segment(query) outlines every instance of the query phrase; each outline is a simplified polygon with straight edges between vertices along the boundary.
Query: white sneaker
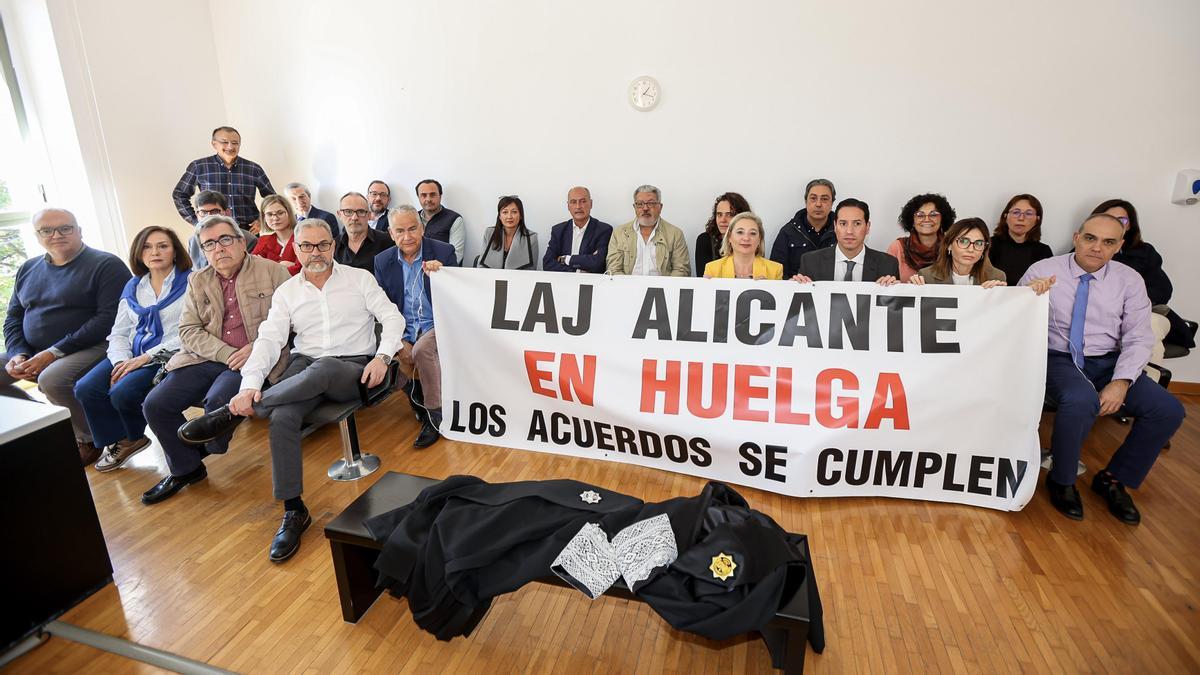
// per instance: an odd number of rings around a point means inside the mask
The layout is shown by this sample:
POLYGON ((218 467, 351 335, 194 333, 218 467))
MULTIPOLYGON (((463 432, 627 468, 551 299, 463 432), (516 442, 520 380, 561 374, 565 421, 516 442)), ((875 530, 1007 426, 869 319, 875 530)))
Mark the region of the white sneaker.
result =
POLYGON ((106 472, 119 468, 130 459, 133 455, 149 446, 151 441, 145 436, 135 441, 124 439, 106 447, 100 459, 95 465, 95 469, 100 472, 106 472))

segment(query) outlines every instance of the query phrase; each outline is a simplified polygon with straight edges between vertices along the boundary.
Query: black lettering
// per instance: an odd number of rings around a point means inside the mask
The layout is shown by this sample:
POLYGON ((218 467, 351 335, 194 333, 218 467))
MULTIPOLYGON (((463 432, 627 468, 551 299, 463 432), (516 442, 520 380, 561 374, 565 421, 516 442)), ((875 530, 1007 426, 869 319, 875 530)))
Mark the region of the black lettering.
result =
POLYGON ((846 471, 845 482, 850 485, 859 486, 866 484, 870 476, 871 462, 873 455, 873 450, 861 450, 851 449, 847 451, 846 471))
POLYGON ((557 445, 564 446, 570 443, 571 439, 570 435, 561 428, 569 426, 570 418, 565 414, 556 412, 551 415, 550 422, 550 437, 553 443, 557 445))
POLYGON ((1006 498, 1011 494, 1015 494, 1020 483, 1022 481, 1029 463, 1027 461, 1017 460, 1017 467, 1014 473, 1012 460, 1008 458, 1000 458, 998 463, 997 488, 997 497, 1006 498))
POLYGON ((836 448, 827 448, 822 450, 818 457, 817 476, 817 480, 820 485, 827 486, 831 486, 837 483, 841 479, 841 475, 840 471, 834 470, 829 467, 830 462, 839 462, 843 461, 843 454, 841 450, 836 448))
POLYGON ((657 434, 640 429, 639 434, 641 449, 641 456, 649 458, 661 458, 663 453, 661 441, 657 434))
POLYGON ((936 474, 941 468, 942 462, 940 455, 930 452, 919 452, 917 458, 917 471, 914 478, 913 487, 921 489, 924 485, 925 477, 936 474))
POLYGON ((976 455, 971 459, 967 491, 974 494, 987 495, 993 494, 990 488, 982 486, 982 481, 986 480, 990 481, 993 475, 992 471, 984 469, 984 463, 989 465, 995 462, 996 458, 976 455))
POLYGON ((709 451, 710 445, 708 441, 701 437, 693 437, 689 442, 689 446, 692 452, 692 463, 699 467, 706 467, 711 465, 712 461, 712 457, 709 451))
POLYGON ((739 463, 739 468, 746 476, 755 476, 759 475, 762 469, 762 462, 758 455, 761 454, 761 450, 757 445, 752 442, 744 442, 739 448, 739 453, 742 457, 743 461, 739 463))
POLYGON ((911 296, 877 296, 875 305, 887 308, 887 348, 889 352, 903 352, 903 338, 904 334, 903 327, 904 316, 903 310, 915 307, 916 298, 911 296))
POLYGON ((595 442, 595 439, 592 422, 588 419, 572 418, 573 433, 576 446, 583 448, 591 448, 595 442))
POLYGON ((921 298, 920 309, 921 352, 926 353, 960 353, 960 345, 956 342, 938 342, 938 332, 956 330, 956 320, 951 318, 939 318, 937 314, 939 309, 957 309, 957 297, 925 296, 921 298))
POLYGON ((843 293, 833 293, 830 300, 829 348, 834 349, 843 349, 843 333, 848 337, 853 350, 860 351, 869 349, 870 295, 856 294, 856 311, 851 311, 847 295, 843 293))
POLYGON ((519 323, 515 320, 506 319, 507 290, 508 282, 505 280, 496 280, 494 288, 494 300, 491 327, 494 329, 515 331, 519 330, 519 323))
POLYGON ((637 455, 638 451, 635 439, 635 432, 631 429, 619 425, 614 427, 616 437, 617 449, 619 452, 637 455))
POLYGON ((955 453, 948 453, 946 457, 944 474, 943 479, 943 490, 962 492, 966 489, 964 484, 954 482, 954 473, 957 457, 955 453))
POLYGON ((753 330, 750 325, 751 304, 757 301, 763 310, 770 311, 775 309, 774 295, 762 289, 752 289, 740 293, 737 299, 735 318, 735 334, 738 340, 744 344, 753 345, 769 342, 774 332, 774 323, 763 323, 756 326, 753 330))
POLYGON ((548 439, 546 425, 543 413, 539 410, 534 410, 530 420, 530 425, 527 440, 531 441, 536 440, 543 442, 549 442, 548 439))
POLYGON ((786 446, 766 444, 765 446, 766 454, 765 460, 766 470, 763 476, 768 479, 779 482, 786 482, 785 476, 775 469, 784 469, 786 466, 786 455, 788 451, 786 446))
POLYGON ((468 424, 469 432, 476 435, 480 435, 486 430, 487 424, 487 409, 485 405, 481 403, 476 402, 471 404, 469 408, 468 424))
POLYGON ((590 320, 592 308, 593 286, 589 285, 581 285, 579 289, 579 299, 577 317, 563 317, 563 330, 567 335, 578 336, 587 333, 590 328, 590 320))
POLYGON ((715 295, 716 296, 714 312, 712 342, 717 343, 726 343, 728 340, 728 327, 730 311, 730 292, 727 290, 718 290, 715 295))
POLYGON ((668 435, 664 438, 665 452, 668 458, 677 463, 683 463, 687 461, 688 454, 687 451, 687 443, 685 439, 677 435, 668 435))
POLYGON ((542 323, 547 334, 557 334, 559 329, 552 289, 550 282, 537 282, 534 286, 526 316, 521 327, 522 332, 532 332, 535 324, 542 323))
POLYGON ((506 424, 504 418, 506 412, 504 408, 498 404, 490 406, 489 411, 493 423, 489 428, 489 433, 494 437, 498 437, 503 436, 506 430, 506 424))
POLYGON ((601 450, 610 451, 616 450, 612 443, 612 438, 610 434, 610 424, 602 422, 594 422, 597 438, 597 442, 596 447, 601 450))
POLYGON ((679 298, 676 340, 694 342, 707 342, 707 335, 702 331, 692 330, 693 302, 693 289, 680 289, 679 298))
POLYGON ((808 348, 817 349, 822 346, 819 325, 817 319, 815 304, 811 293, 794 293, 781 333, 779 344, 783 346, 793 346, 795 338, 800 335, 806 337, 808 348), (798 323, 802 315, 804 323, 798 323))
POLYGON ((664 288, 651 287, 647 289, 632 336, 633 339, 645 339, 648 332, 652 329, 658 333, 657 340, 671 341, 670 320, 668 314, 664 288))
POLYGON ((464 432, 466 429, 461 423, 459 419, 460 403, 458 400, 453 400, 451 408, 452 410, 451 415, 450 430, 454 432, 464 432))
POLYGON ((908 483, 912 457, 912 453, 905 451, 895 452, 881 449, 876 456, 873 485, 878 486, 882 485, 908 487, 908 483))

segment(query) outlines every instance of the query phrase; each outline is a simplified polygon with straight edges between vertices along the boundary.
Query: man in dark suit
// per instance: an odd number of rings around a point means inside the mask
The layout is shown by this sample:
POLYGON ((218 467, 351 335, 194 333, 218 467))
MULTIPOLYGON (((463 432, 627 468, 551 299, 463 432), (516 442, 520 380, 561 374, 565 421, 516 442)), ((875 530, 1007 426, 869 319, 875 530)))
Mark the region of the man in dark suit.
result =
POLYGON ((424 236, 424 229, 415 207, 403 204, 392 209, 389 215, 389 233, 398 248, 385 250, 375 258, 374 273, 376 280, 404 317, 406 325, 400 350, 396 355, 402 373, 408 380, 404 388, 422 425, 421 431, 413 444, 415 448, 426 448, 440 439, 439 427, 442 419, 441 400, 441 375, 436 338, 429 275, 444 266, 458 266, 456 251, 452 245, 424 236))
POLYGON ((335 215, 319 208, 312 204, 310 190, 306 185, 296 182, 292 182, 285 187, 284 194, 294 206, 297 223, 307 218, 315 218, 325 221, 330 227, 333 237, 336 241, 341 234, 341 228, 335 215))
POLYGON ((840 201, 834 213, 834 229, 837 240, 836 246, 806 253, 800 260, 800 272, 791 279, 805 283, 816 281, 860 281, 877 282, 883 285, 891 285, 899 282, 899 268, 897 259, 887 254, 866 247, 865 242, 870 229, 869 206, 861 200, 851 198, 840 201))
POLYGON ((371 182, 368 187, 367 196, 370 211, 368 223, 369 227, 386 234, 388 229, 388 214, 390 202, 390 187, 385 181, 377 179, 371 182))
POLYGON ((550 271, 604 273, 609 243, 612 233, 611 225, 590 217, 592 202, 589 189, 578 185, 569 190, 567 204, 571 219, 553 226, 549 245, 543 258, 543 269, 550 271))

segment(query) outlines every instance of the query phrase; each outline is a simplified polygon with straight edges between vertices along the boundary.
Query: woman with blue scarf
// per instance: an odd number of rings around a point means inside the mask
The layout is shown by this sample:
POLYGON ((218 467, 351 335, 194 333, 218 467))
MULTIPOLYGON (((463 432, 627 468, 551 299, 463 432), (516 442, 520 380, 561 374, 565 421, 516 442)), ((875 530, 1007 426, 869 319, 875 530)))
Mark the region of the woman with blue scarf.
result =
POLYGON ((93 443, 104 452, 95 467, 99 471, 109 471, 120 467, 132 456, 149 445, 142 405, 162 364, 180 348, 179 325, 184 303, 183 298, 192 266, 187 250, 173 231, 162 226, 150 226, 138 233, 130 249, 129 264, 135 275, 123 290, 113 328, 108 338, 107 357, 76 383, 74 393, 83 409, 93 436, 93 443))

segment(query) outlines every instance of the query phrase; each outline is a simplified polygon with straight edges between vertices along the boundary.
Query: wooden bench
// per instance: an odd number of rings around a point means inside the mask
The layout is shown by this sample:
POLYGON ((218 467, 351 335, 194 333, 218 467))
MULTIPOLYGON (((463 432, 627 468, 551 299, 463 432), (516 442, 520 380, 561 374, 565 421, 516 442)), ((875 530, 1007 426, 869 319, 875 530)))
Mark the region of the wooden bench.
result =
MULTIPOLYGON (((330 544, 343 617, 346 622, 355 623, 363 616, 382 592, 376 585, 378 575, 373 567, 382 547, 373 540, 363 523, 367 519, 411 503, 423 489, 439 482, 435 479, 388 471, 324 528, 330 544)), ((771 634, 775 643, 781 644, 784 652, 778 662, 784 663, 784 672, 798 674, 803 671, 810 621, 809 584, 813 582, 810 575, 805 575, 800 584, 789 584, 790 596, 764 631, 771 634)), ((634 601, 642 601, 619 580, 604 594, 634 601)), ((549 574, 538 582, 570 587, 556 575, 549 574)), ((800 543, 806 558, 811 560, 806 537, 800 543)))
POLYGON ((359 399, 346 402, 326 401, 305 416, 301 433, 301 439, 329 424, 339 424, 344 454, 342 459, 335 461, 326 472, 331 479, 341 481, 353 481, 371 474, 379 468, 381 462, 376 455, 362 454, 354 415, 360 409, 377 405, 387 399, 395 390, 398 377, 398 364, 394 361, 388 369, 384 381, 369 390, 364 383, 358 383, 359 399))

